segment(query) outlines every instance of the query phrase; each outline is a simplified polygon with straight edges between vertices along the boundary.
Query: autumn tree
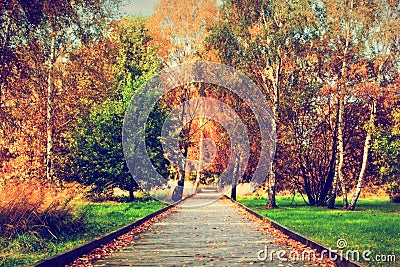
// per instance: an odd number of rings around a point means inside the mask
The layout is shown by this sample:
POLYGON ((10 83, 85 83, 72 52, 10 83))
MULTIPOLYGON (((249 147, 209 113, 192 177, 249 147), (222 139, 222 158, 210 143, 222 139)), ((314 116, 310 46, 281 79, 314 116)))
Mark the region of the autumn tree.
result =
POLYGON ((320 44, 321 49, 320 56, 321 71, 320 76, 325 83, 327 88, 332 88, 334 92, 337 112, 334 126, 336 130, 335 139, 336 146, 333 150, 335 154, 334 174, 332 184, 329 207, 333 207, 338 185, 340 185, 343 198, 343 207, 347 208, 348 204, 347 195, 347 189, 349 181, 343 176, 343 167, 345 159, 345 144, 344 140, 345 124, 345 106, 351 95, 351 90, 356 83, 352 76, 351 72, 359 66, 357 60, 360 50, 363 51, 363 44, 359 41, 366 36, 366 27, 372 18, 371 16, 369 3, 364 2, 360 3, 352 1, 339 1, 334 0, 324 2, 324 9, 326 13, 322 18, 322 25, 327 29, 322 32, 321 40, 324 42, 320 44))
MULTIPOLYGON (((164 63, 168 66, 172 66, 186 62, 194 61, 198 59, 204 43, 204 39, 207 34, 207 25, 213 22, 218 15, 218 11, 215 0, 201 0, 195 1, 173 0, 162 0, 155 6, 155 14, 148 19, 148 27, 154 43, 158 45, 159 55, 164 59, 164 63)), ((193 120, 189 119, 190 115, 190 107, 186 106, 188 100, 195 96, 199 96, 199 88, 193 84, 188 86, 181 86, 180 91, 173 97, 179 100, 179 103, 183 103, 183 110, 180 120, 189 122, 187 126, 182 127, 183 131, 181 137, 183 150, 182 154, 185 159, 188 157, 188 153, 191 140, 190 134, 193 120)), ((188 175, 186 170, 180 170, 178 182, 173 198, 177 200, 182 198, 185 176, 188 175)))
POLYGON ((199 53, 204 45, 203 41, 207 33, 207 25, 210 25, 215 19, 218 13, 215 0, 199 0, 195 1, 173 0, 162 0, 155 6, 155 14, 150 17, 148 21, 148 27, 154 43, 158 44, 159 54, 169 66, 194 60, 199 58, 199 53))
POLYGON ((399 203, 400 201, 400 182, 399 178, 400 170, 399 166, 400 158, 400 112, 398 108, 392 110, 390 115, 384 118, 384 123, 381 123, 378 116, 374 140, 371 149, 374 156, 374 160, 373 164, 377 173, 377 175, 380 181, 387 186, 387 191, 391 201, 399 203))
MULTIPOLYGON (((45 175, 49 180, 53 180, 54 147, 55 135, 58 131, 57 127, 67 122, 58 120, 63 116, 57 117, 56 111, 62 106, 67 107, 69 103, 57 102, 57 96, 62 95, 68 90, 62 82, 62 77, 66 63, 69 62, 69 53, 78 47, 84 45, 100 36, 103 32, 112 3, 111 1, 95 1, 89 3, 85 1, 59 1, 55 2, 49 1, 2 1, 1 6, 1 17, 5 24, 5 30, 3 35, 4 41, 2 48, 2 60, 7 67, 2 72, 1 88, 2 92, 2 104, 6 110, 21 96, 31 95, 27 98, 33 102, 25 107, 16 107, 10 108, 17 112, 33 111, 27 117, 14 113, 8 121, 23 122, 19 133, 25 136, 33 135, 37 147, 33 149, 31 153, 27 151, 20 153, 33 154, 37 154, 36 158, 40 161, 43 145, 45 149, 45 175), (26 84, 18 84, 19 77, 24 77, 26 84), (17 98, 7 98, 13 95, 17 98)), ((42 176, 41 170, 36 175, 42 176)))
POLYGON ((364 144, 361 168, 359 172, 356 189, 351 199, 349 210, 354 210, 364 184, 370 149, 375 125, 377 109, 382 106, 385 97, 390 99, 393 89, 393 85, 397 77, 396 68, 395 63, 400 61, 399 39, 400 7, 398 1, 379 1, 372 6, 373 10, 372 15, 374 19, 369 26, 364 45, 368 48, 364 55, 371 60, 364 70, 365 85, 360 88, 362 96, 366 99, 369 104, 370 113, 368 121, 365 127, 366 131, 366 135, 364 144))
MULTIPOLYGON (((138 178, 131 175, 127 167, 122 146, 122 131, 125 112, 133 95, 140 86, 160 69, 160 60, 156 53, 156 49, 148 43, 151 39, 145 26, 145 19, 132 17, 123 19, 113 24, 113 30, 110 35, 108 45, 101 48, 105 52, 109 53, 103 57, 103 62, 110 58, 116 58, 112 68, 116 70, 108 94, 102 98, 97 96, 97 101, 104 99, 91 107, 88 113, 80 116, 76 129, 70 131, 67 137, 69 146, 65 161, 69 162, 65 167, 67 175, 66 179, 72 179, 89 186, 93 186, 94 192, 99 196, 110 192, 116 186, 129 192, 130 201, 134 200, 134 192, 138 187, 138 178)), ((158 142, 154 133, 159 125, 153 121, 163 118, 161 110, 151 117, 149 130, 147 134, 151 142, 150 148, 154 148, 158 142)), ((155 161, 156 165, 165 165, 165 159, 156 151, 150 151, 151 159, 155 161)), ((162 166, 160 173, 165 172, 167 166, 162 166)))
POLYGON ((284 92, 281 96, 281 121, 281 132, 280 137, 284 145, 278 148, 276 160, 277 168, 277 174, 281 179, 280 189, 296 192, 306 196, 305 201, 308 205, 314 206, 324 202, 332 183, 333 175, 331 171, 333 165, 332 161, 335 131, 330 119, 334 109, 330 98, 323 94, 323 83, 318 76, 320 69, 318 63, 318 51, 314 44, 318 41, 314 40, 304 47, 302 51, 293 55, 297 68, 285 77, 284 92))
MULTIPOLYGON (((277 1, 258 1, 248 2, 232 1, 225 3, 223 18, 213 30, 209 40, 210 48, 215 49, 222 62, 244 70, 257 84, 268 100, 274 116, 275 124, 275 129, 279 131, 280 120, 279 113, 279 107, 284 84, 283 73, 293 68, 290 54, 294 51, 294 46, 301 46, 303 42, 309 38, 304 30, 315 22, 314 15, 307 1, 291 1, 287 2, 277 1)), ((275 164, 272 161, 268 177, 268 198, 267 207, 272 208, 276 207, 275 195, 276 191, 275 164)))

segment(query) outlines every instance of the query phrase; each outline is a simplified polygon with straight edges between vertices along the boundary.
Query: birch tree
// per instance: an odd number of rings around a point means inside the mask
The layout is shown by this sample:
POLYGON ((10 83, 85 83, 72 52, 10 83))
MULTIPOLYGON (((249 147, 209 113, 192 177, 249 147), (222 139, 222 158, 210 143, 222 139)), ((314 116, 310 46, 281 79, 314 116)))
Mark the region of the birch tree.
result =
POLYGON ((359 52, 363 47, 361 41, 366 33, 366 26, 370 21, 370 3, 362 2, 335 0, 327 0, 325 3, 326 13, 325 22, 326 28, 325 33, 326 43, 330 48, 332 52, 330 60, 330 69, 329 73, 323 73, 322 78, 326 81, 328 85, 335 88, 335 94, 337 109, 337 118, 336 122, 337 132, 337 146, 335 150, 337 154, 335 158, 335 172, 333 182, 333 186, 330 198, 331 202, 329 206, 333 207, 333 203, 336 198, 338 183, 340 184, 343 200, 343 208, 347 209, 348 205, 347 192, 347 179, 345 179, 343 172, 343 168, 345 157, 344 132, 345 123, 344 119, 346 101, 349 99, 351 89, 354 84, 350 77, 350 70, 356 59, 359 52))
MULTIPOLYGON (((207 25, 211 24, 218 15, 218 11, 215 0, 198 0, 194 1, 176 0, 162 0, 155 6, 155 14, 148 19, 148 27, 154 43, 158 45, 159 54, 164 60, 164 65, 171 67, 183 63, 198 60, 203 47, 204 38, 207 34, 207 25)), ((182 198, 185 177, 187 176, 186 167, 186 160, 188 156, 190 143, 190 137, 192 121, 190 112, 191 108, 187 101, 191 98, 198 95, 199 87, 192 84, 188 86, 181 86, 179 91, 175 96, 182 105, 181 121, 189 121, 188 125, 182 125, 181 143, 185 169, 179 171, 178 185, 175 189, 173 196, 174 200, 178 200, 182 198)))
MULTIPOLYGON (((223 18, 214 29, 209 39, 210 47, 218 51, 218 55, 223 63, 234 66, 245 71, 247 75, 255 81, 268 100, 273 113, 275 123, 274 127, 279 137, 279 126, 280 122, 279 111, 280 100, 283 87, 283 74, 292 68, 290 54, 293 50, 293 45, 301 45, 301 39, 306 40, 305 29, 316 22, 308 1, 266 1, 260 0, 250 2, 232 1, 225 4, 223 18)), ((277 207, 275 199, 276 191, 275 162, 271 162, 268 175, 268 200, 266 205, 269 209, 277 207)))
MULTIPOLYGON (((39 152, 44 150, 45 175, 48 180, 53 180, 54 142, 54 137, 57 130, 56 112, 59 106, 68 104, 57 101, 57 96, 61 94, 63 90, 60 76, 68 59, 69 52, 78 47, 84 45, 102 35, 105 25, 109 22, 108 17, 110 9, 113 5, 112 1, 102 0, 89 2, 80 0, 46 1, 19 1, 14 0, 1 2, 1 20, 6 21, 4 39, 2 50, 3 54, 1 59, 6 65, 15 64, 13 72, 2 72, 2 80, 1 89, 4 102, 9 102, 10 98, 5 100, 3 92, 9 90, 6 77, 9 81, 23 76, 31 86, 25 88, 32 91, 31 98, 34 104, 29 107, 35 106, 39 112, 34 113, 34 117, 22 118, 23 121, 31 120, 35 125, 34 129, 45 134, 42 142, 42 135, 38 138, 45 149, 39 148, 39 152), (19 65, 24 59, 28 61, 29 65, 19 65)), ((18 91, 22 89, 13 88, 18 91)))
POLYGON ((370 150, 371 142, 374 129, 379 98, 383 95, 389 92, 383 88, 390 86, 390 77, 386 77, 391 70, 396 68, 394 64, 399 61, 400 29, 400 3, 397 1, 392 1, 378 1, 376 5, 371 7, 373 10, 373 22, 369 24, 369 27, 365 41, 365 46, 368 48, 365 56, 371 59, 372 63, 368 74, 365 74, 367 87, 361 88, 365 96, 368 95, 367 100, 369 103, 370 113, 368 121, 365 127, 366 135, 364 144, 361 168, 359 172, 356 188, 349 206, 349 210, 354 210, 362 189, 364 183, 370 150))

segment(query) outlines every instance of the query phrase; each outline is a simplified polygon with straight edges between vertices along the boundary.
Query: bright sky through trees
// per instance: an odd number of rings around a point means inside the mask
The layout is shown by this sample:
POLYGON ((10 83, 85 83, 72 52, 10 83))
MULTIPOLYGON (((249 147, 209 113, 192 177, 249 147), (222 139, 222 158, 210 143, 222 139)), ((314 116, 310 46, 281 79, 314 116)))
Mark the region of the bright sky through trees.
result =
POLYGON ((160 1, 158 0, 123 0, 121 6, 121 10, 124 14, 125 15, 136 15, 148 16, 154 13, 154 6, 160 1))
MULTIPOLYGON (((155 5, 160 1, 158 0, 123 0, 121 6, 121 10, 123 13, 123 15, 147 16, 151 15, 154 13, 154 9, 155 5)), ((222 5, 222 0, 217 0, 217 5, 222 5)))

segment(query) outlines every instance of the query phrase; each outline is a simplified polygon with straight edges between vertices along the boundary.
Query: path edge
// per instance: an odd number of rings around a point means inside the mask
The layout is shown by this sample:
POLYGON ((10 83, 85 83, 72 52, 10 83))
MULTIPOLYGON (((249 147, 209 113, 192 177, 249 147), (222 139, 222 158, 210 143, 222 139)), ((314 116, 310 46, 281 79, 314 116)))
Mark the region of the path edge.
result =
POLYGON ((35 267, 48 267, 63 266, 67 265, 71 263, 76 259, 80 257, 85 254, 90 253, 94 249, 108 243, 122 235, 127 233, 137 227, 157 216, 167 211, 193 196, 195 194, 191 194, 178 201, 167 206, 157 211, 139 219, 132 223, 128 225, 114 231, 92 240, 79 246, 67 251, 56 255, 33 264, 28 266, 35 267))
POLYGON ((309 239, 302 235, 292 230, 261 214, 234 200, 227 195, 223 195, 223 198, 229 199, 230 201, 244 209, 248 212, 272 226, 291 238, 313 249, 317 250, 318 253, 321 253, 322 251, 326 251, 330 252, 332 256, 336 257, 336 260, 332 260, 337 266, 342 267, 366 267, 359 263, 354 262, 347 259, 344 256, 342 257, 338 254, 318 243, 309 239))

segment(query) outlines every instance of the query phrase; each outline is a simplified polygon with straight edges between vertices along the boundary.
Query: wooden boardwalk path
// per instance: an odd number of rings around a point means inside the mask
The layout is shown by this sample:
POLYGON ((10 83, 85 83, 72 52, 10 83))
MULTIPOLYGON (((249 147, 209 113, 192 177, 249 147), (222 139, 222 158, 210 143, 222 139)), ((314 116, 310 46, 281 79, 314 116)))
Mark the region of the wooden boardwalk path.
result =
POLYGON ((245 266, 249 265, 262 266, 303 266, 304 262, 261 261, 257 259, 257 252, 267 245, 269 249, 288 249, 283 245, 275 244, 273 237, 263 230, 262 225, 248 218, 246 213, 229 200, 221 198, 219 194, 207 192, 199 194, 185 201, 183 205, 178 206, 177 210, 165 216, 159 221, 152 225, 129 245, 100 260, 94 262, 94 266, 218 266, 245 266))

